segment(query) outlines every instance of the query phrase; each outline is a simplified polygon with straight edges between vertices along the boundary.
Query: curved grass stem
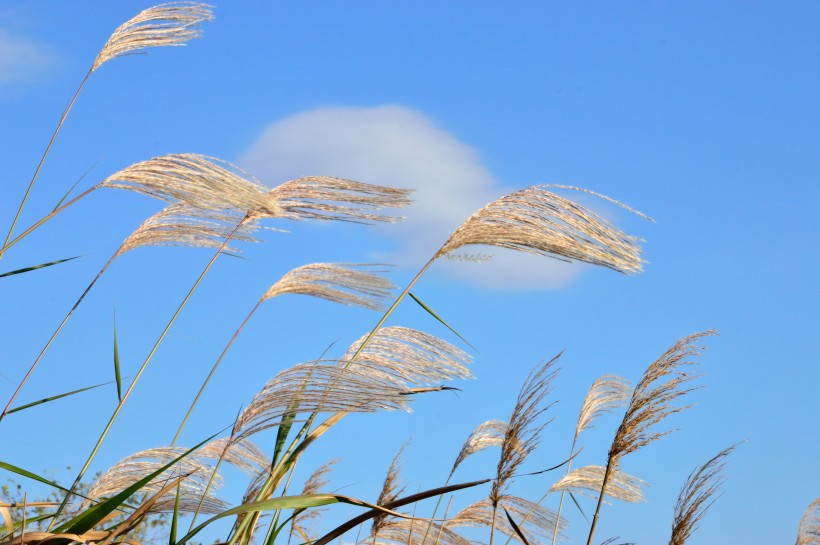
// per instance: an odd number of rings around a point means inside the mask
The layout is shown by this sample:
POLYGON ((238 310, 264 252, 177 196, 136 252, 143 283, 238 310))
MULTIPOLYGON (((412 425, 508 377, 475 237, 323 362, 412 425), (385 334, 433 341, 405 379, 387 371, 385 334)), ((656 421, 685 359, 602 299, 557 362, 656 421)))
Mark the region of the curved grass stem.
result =
POLYGON ((26 190, 4 241, 2 249, 0 249, 0 260, 6 249, 10 246, 9 242, 13 234, 14 230, 41 170, 62 127, 68 116, 80 93, 91 75, 92 70, 89 70, 82 81, 62 115, 36 168, 31 180, 26 190))

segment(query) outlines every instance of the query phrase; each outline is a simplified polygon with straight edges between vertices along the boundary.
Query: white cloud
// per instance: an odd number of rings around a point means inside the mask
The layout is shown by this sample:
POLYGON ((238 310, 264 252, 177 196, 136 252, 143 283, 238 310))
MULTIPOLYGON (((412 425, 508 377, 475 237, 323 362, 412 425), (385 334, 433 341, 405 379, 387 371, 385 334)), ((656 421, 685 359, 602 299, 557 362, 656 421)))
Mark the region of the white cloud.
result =
POLYGON ((11 33, 0 28, 0 86, 16 83, 32 81, 45 72, 54 64, 56 57, 47 47, 34 41, 11 33))
MULTIPOLYGON (((476 152, 458 139, 437 127, 430 118, 417 111, 402 106, 382 106, 370 108, 323 108, 302 113, 271 124, 237 162, 257 176, 269 182, 309 175, 330 175, 396 187, 415 188, 415 204, 401 213, 408 218, 395 231, 399 237, 397 254, 389 257, 396 264, 419 267, 430 257, 452 231, 475 211, 489 202, 515 189, 502 187, 482 164, 476 152)), ((475 248, 478 253, 494 255, 488 263, 443 262, 435 266, 458 278, 476 283, 484 287, 515 290, 560 287, 572 280, 585 266, 581 264, 568 264, 544 257, 491 248, 475 248)))

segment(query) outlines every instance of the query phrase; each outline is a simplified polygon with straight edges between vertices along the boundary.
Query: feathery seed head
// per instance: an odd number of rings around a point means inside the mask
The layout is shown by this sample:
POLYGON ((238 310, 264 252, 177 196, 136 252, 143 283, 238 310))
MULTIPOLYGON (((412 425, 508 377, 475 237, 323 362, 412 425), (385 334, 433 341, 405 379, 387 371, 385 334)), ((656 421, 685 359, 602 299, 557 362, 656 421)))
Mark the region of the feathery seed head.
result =
MULTIPOLYGON (((213 466, 202 456, 194 452, 182 459, 143 487, 140 492, 149 495, 157 494, 169 481, 182 475, 187 475, 180 483, 180 512, 194 512, 202 499, 203 493, 207 492, 202 511, 206 513, 218 513, 228 506, 212 494, 222 484, 221 476, 217 473, 212 484, 208 488, 208 482, 214 470, 213 466)), ((113 466, 100 477, 88 492, 86 502, 120 492, 129 486, 177 458, 189 449, 179 447, 162 447, 141 451, 125 458, 113 466)), ((158 500, 151 508, 151 512, 166 512, 173 509, 176 497, 175 490, 158 500)))
POLYGON ((468 354, 454 346, 436 337, 417 330, 396 326, 381 328, 351 364, 349 361, 368 335, 364 335, 352 344, 343 358, 351 368, 368 368, 372 373, 381 375, 387 380, 394 380, 401 384, 428 385, 456 378, 468 378, 472 376, 466 365, 472 360, 468 354))
POLYGON ((134 164, 112 175, 102 182, 100 186, 134 191, 170 202, 180 201, 196 208, 222 212, 227 211, 254 219, 268 217, 280 217, 283 212, 274 198, 268 194, 268 188, 234 165, 218 159, 201 155, 188 153, 164 155, 134 164))
POLYGON ((337 303, 362 307, 374 310, 383 309, 383 302, 395 287, 392 283, 377 273, 385 272, 376 265, 339 264, 327 263, 315 263, 302 266, 292 270, 286 274, 266 291, 261 300, 285 294, 303 294, 328 300, 337 303))
MULTIPOLYGON (((135 248, 150 246, 178 246, 219 248, 230 235, 233 240, 245 242, 259 242, 251 234, 256 227, 255 222, 247 221, 242 217, 229 211, 220 212, 196 208, 180 203, 175 203, 163 209, 146 220, 125 240, 116 253, 115 258, 135 248)), ((239 251, 229 246, 224 251, 235 252, 239 251)))
POLYGON ((489 420, 481 424, 472 432, 463 445, 454 463, 450 473, 451 476, 460 464, 468 457, 480 451, 490 447, 502 445, 506 436, 508 427, 506 422, 499 420, 489 420))
POLYGON ((624 233, 593 212, 546 189, 552 186, 534 186, 513 193, 490 203, 467 219, 449 238, 437 253, 436 258, 446 255, 466 245, 487 245, 523 251, 553 257, 564 260, 575 260, 603 266, 624 273, 639 272, 642 268, 641 249, 636 238, 624 233))
MULTIPOLYGON (((584 494, 597 499, 603 486, 605 467, 591 465, 575 469, 557 482, 550 488, 550 492, 556 492, 565 491, 584 494)), ((612 469, 607 482, 605 496, 627 502, 638 502, 644 500, 643 489, 647 484, 642 480, 627 474, 617 469, 612 469)))
POLYGON ((277 425, 283 416, 317 412, 373 412, 381 410, 408 410, 407 404, 409 399, 403 386, 362 366, 346 368, 336 361, 317 361, 297 365, 279 373, 262 388, 240 415, 234 427, 234 437, 245 437, 277 425))
POLYGON ((634 390, 624 417, 611 446, 609 455, 612 460, 612 466, 615 467, 621 457, 650 443, 671 432, 652 432, 652 428, 670 415, 680 411, 686 407, 676 407, 671 404, 678 398, 695 389, 687 387, 688 383, 697 376, 686 372, 687 367, 697 364, 697 358, 704 349, 696 344, 702 337, 717 334, 712 330, 688 336, 680 340, 647 368, 634 390))
POLYGON ((150 47, 184 45, 187 41, 201 36, 200 23, 213 20, 212 7, 206 4, 190 2, 175 2, 155 6, 145 10, 116 29, 98 55, 91 68, 91 73, 109 60, 126 55, 138 53, 150 47))
MULTIPOLYGON (((384 506, 398 499, 404 488, 398 485, 401 466, 401 458, 408 443, 404 443, 393 459, 383 482, 383 485, 377 501, 377 505, 384 506)), ((381 529, 387 520, 388 515, 380 511, 373 519, 370 536, 374 538, 379 534, 381 529)))
MULTIPOLYGON (((469 505, 454 517, 445 522, 445 527, 475 526, 482 527, 493 527, 510 537, 520 542, 520 538, 504 516, 494 516, 496 509, 506 509, 528 537, 533 536, 529 541, 533 544, 538 536, 551 538, 558 519, 554 512, 540 505, 520 497, 508 495, 501 495, 495 505, 489 497, 469 505)), ((566 526, 563 520, 558 522, 559 530, 566 526)))
POLYGON ((489 498, 496 506, 502 496, 508 481, 527 457, 537 446, 540 440, 540 434, 546 424, 535 424, 539 417, 547 410, 549 406, 543 406, 543 400, 549 392, 551 383, 557 372, 553 367, 560 357, 560 353, 552 359, 543 363, 529 374, 520 391, 501 446, 501 453, 497 468, 496 478, 493 482, 489 498))
POLYGON ((300 178, 283 183, 270 191, 270 195, 283 210, 283 217, 291 219, 315 219, 336 220, 365 223, 376 221, 393 222, 402 219, 372 212, 387 207, 403 207, 411 204, 410 190, 393 188, 363 183, 340 178, 319 176, 309 176, 300 178))
POLYGON ((592 426, 592 422, 604 413, 613 411, 617 408, 625 405, 629 400, 631 392, 631 384, 625 378, 615 375, 603 375, 594 381, 585 398, 581 409, 576 427, 575 437, 577 438, 583 430, 592 426))
POLYGON ((820 545, 820 498, 813 501, 806 510, 801 518, 798 529, 798 536, 796 541, 796 545, 820 545))

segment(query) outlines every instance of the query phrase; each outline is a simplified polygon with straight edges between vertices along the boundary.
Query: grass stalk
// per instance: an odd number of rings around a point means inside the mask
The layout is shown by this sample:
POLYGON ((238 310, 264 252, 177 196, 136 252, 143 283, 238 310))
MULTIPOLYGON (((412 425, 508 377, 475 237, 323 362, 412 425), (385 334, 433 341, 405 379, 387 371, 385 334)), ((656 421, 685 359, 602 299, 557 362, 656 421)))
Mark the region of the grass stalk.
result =
POLYGON ((145 369, 179 315, 219 256, 228 244, 233 236, 248 218, 247 216, 239 222, 215 253, 182 301, 157 340, 116 407, 99 438, 62 502, 48 528, 50 531, 67 504, 74 491, 87 471, 119 414, 145 369))
POLYGON ((614 466, 612 456, 610 455, 607 462, 600 492, 591 524, 589 533, 586 545, 591 545, 599 518, 600 511, 603 501, 605 495, 606 489, 612 470, 614 466))
POLYGON ((200 398, 221 362, 242 330, 265 299, 260 299, 249 313, 235 332, 213 366, 200 388, 182 421, 170 445, 175 446, 180 436, 182 431, 200 398))

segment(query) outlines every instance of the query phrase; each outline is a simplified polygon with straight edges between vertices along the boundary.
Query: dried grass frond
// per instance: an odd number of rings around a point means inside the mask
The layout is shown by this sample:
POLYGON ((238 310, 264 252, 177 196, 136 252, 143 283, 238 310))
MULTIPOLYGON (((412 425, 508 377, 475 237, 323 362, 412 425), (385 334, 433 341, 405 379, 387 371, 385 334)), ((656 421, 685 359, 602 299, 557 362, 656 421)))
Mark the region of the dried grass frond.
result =
POLYGON ((625 405, 629 401, 631 393, 631 383, 625 378, 615 375, 603 375, 594 381, 583 402, 576 427, 575 436, 576 440, 582 431, 592 426, 592 422, 600 416, 625 405))
MULTIPOLYGON (((590 465, 573 470, 550 488, 550 492, 556 492, 565 491, 584 494, 596 499, 599 497, 603 484, 605 470, 604 466, 590 465)), ((605 496, 615 499, 628 502, 639 502, 645 499, 643 491, 647 482, 616 469, 610 471, 609 479, 607 484, 605 496)))
MULTIPOLYGON (((151 495, 158 493, 169 481, 183 475, 187 476, 180 482, 180 512, 192 512, 197 509, 206 490, 207 494, 201 511, 207 513, 217 513, 227 508, 227 504, 212 495, 221 484, 222 480, 219 474, 214 475, 213 483, 208 488, 208 483, 214 470, 213 466, 203 457, 196 454, 190 454, 156 477, 140 490, 140 494, 151 495)), ((90 500, 94 500, 120 492, 129 486, 177 458, 189 449, 179 447, 162 447, 141 451, 125 458, 113 466, 100 477, 89 490, 85 504, 90 500)), ((151 507, 150 512, 166 512, 174 509, 176 495, 175 490, 160 499, 151 507)))
POLYGON ((472 432, 463 445, 454 463, 450 473, 451 476, 462 462, 470 456, 480 451, 490 447, 502 445, 507 434, 508 424, 500 420, 490 420, 482 423, 472 432))
POLYGON ((263 450, 248 439, 240 439, 229 437, 214 439, 199 449, 198 455, 207 458, 217 460, 221 458, 232 465, 249 475, 255 475, 262 469, 270 467, 270 460, 263 450))
POLYGON ((501 454, 497 467, 496 478, 493 483, 489 497, 495 506, 502 496, 509 480, 526 458, 538 445, 541 432, 547 423, 537 425, 536 421, 549 407, 543 405, 543 400, 550 391, 550 385, 557 372, 553 367, 560 357, 560 353, 552 359, 543 363, 531 372, 523 384, 508 424, 504 439, 501 446, 501 454))
POLYGON ((362 366, 356 366, 346 369, 335 361, 325 362, 319 361, 296 365, 279 373, 262 388, 240 415, 235 426, 235 437, 245 437, 277 425, 282 416, 318 412, 372 412, 382 410, 408 410, 407 404, 409 399, 401 385, 362 366))
POLYGON ((371 212, 387 207, 404 207, 412 203, 410 196, 411 190, 393 188, 363 183, 340 178, 319 176, 309 176, 300 178, 283 183, 270 191, 270 196, 276 200, 283 210, 283 216, 292 219, 315 219, 336 220, 367 223, 375 221, 394 222, 402 218, 371 212))
POLYGON ((695 344, 704 337, 716 334, 713 330, 686 336, 671 347, 659 358, 649 366, 636 386, 622 422, 617 431, 610 450, 611 465, 615 467, 621 457, 634 451, 670 433, 670 431, 656 432, 650 430, 668 416, 685 409, 671 404, 678 398, 695 389, 686 386, 698 375, 687 373, 686 369, 696 364, 703 348, 695 344))
POLYGON ((705 513, 717 499, 711 497, 718 495, 725 478, 723 474, 728 456, 738 445, 734 445, 725 449, 701 466, 695 469, 688 477, 677 499, 674 510, 672 530, 669 545, 683 545, 697 528, 705 513))
POLYGON ((395 287, 391 282, 379 274, 385 272, 383 265, 368 264, 322 263, 313 263, 296 268, 287 273, 267 290, 261 300, 266 300, 284 294, 302 294, 320 298, 342 304, 362 307, 374 310, 383 310, 384 301, 395 287))
MULTIPOLYGON (((290 534, 294 536, 305 538, 306 541, 312 541, 316 538, 310 536, 310 532, 307 526, 309 522, 317 518, 324 508, 313 508, 309 509, 295 510, 291 522, 290 534)), ((332 467, 340 460, 334 459, 321 466, 315 471, 311 475, 305 483, 301 495, 317 494, 323 491, 330 482, 326 477, 332 469, 332 467)))
POLYGON ((184 45, 187 41, 201 36, 201 30, 197 27, 200 23, 213 20, 212 7, 206 4, 190 2, 175 2, 156 6, 145 10, 116 29, 98 55, 91 68, 92 72, 109 60, 126 55, 139 53, 151 47, 184 45))
MULTIPOLYGON (((497 507, 508 511, 528 538, 531 545, 536 545, 542 541, 538 538, 551 537, 555 529, 557 518, 556 514, 547 508, 520 497, 507 495, 502 495, 499 499, 497 507)), ((493 517, 495 529, 520 542, 520 538, 504 516, 498 516, 491 500, 487 498, 470 505, 461 511, 454 517, 444 523, 445 527, 458 527, 462 526, 479 527, 493 527, 493 517)), ((562 520, 559 524, 559 532, 565 525, 562 520)))
POLYGON ((186 153, 164 155, 134 164, 110 176, 99 185, 105 187, 129 190, 170 202, 178 201, 200 209, 219 211, 228 211, 253 218, 270 217, 282 217, 283 211, 274 198, 268 194, 269 188, 256 180, 238 167, 222 160, 202 155, 186 153))
MULTIPOLYGON (((377 505, 382 506, 388 505, 398 499, 405 487, 399 487, 399 476, 401 468, 401 459, 408 442, 401 447, 391 462, 384 480, 383 485, 376 503, 377 505)), ((382 528, 387 520, 388 514, 380 512, 373 518, 370 535, 374 543, 382 528)))
MULTIPOLYGON (((115 255, 116 257, 136 248, 148 246, 179 246, 219 248, 230 235, 233 241, 258 242, 251 234, 256 227, 253 222, 243 221, 244 217, 236 214, 200 209, 181 203, 174 203, 145 220, 123 243, 115 255)), ((226 247, 224 251, 239 252, 236 248, 226 247)))
POLYGON ((820 545, 820 498, 813 501, 806 510, 801 518, 798 529, 798 533, 796 541, 796 545, 820 545))
MULTIPOLYGON (((472 358, 466 352, 436 337, 420 331, 398 326, 390 326, 379 330, 352 363, 344 363, 352 368, 368 368, 375 374, 383 375, 385 379, 397 381, 403 384, 422 385, 429 385, 456 378, 464 379, 473 377, 466 366, 472 358)), ((368 336, 368 333, 352 344, 342 359, 348 362, 368 336)))
POLYGON ((452 234, 439 251, 436 257, 444 256, 466 245, 487 245, 511 249, 568 260, 576 260, 606 267, 624 273, 638 272, 642 270, 641 250, 638 239, 624 233, 593 212, 546 189, 551 186, 533 186, 503 197, 485 206, 470 217, 452 234))

